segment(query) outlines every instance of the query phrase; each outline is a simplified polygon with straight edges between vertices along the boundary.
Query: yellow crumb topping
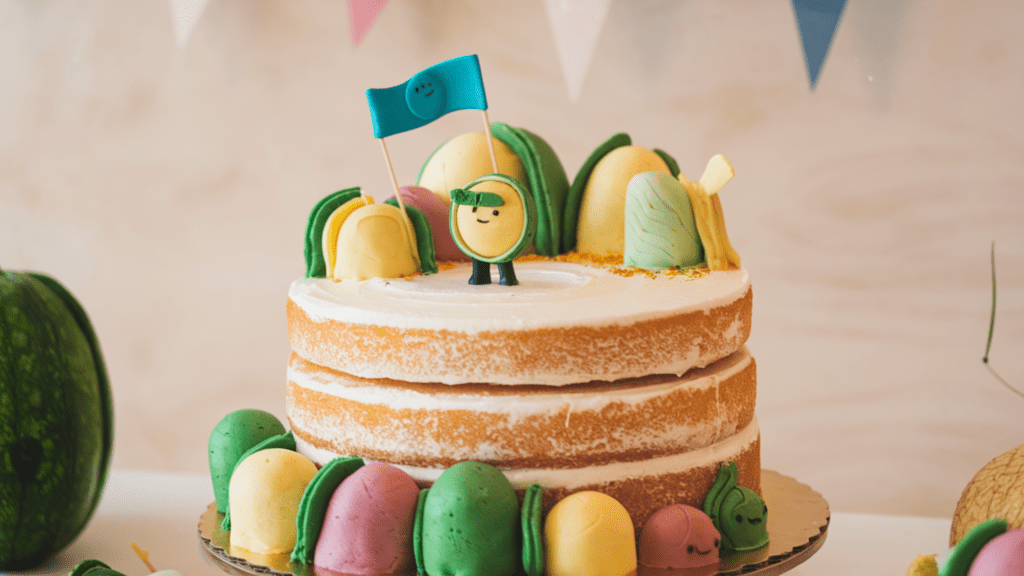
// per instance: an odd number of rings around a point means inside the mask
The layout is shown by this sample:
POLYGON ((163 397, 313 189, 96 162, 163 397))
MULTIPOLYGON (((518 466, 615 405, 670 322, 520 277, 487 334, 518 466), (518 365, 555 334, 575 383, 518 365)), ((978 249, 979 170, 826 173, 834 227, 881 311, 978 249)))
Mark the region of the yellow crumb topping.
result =
POLYGON ((580 264, 603 268, 612 273, 625 277, 630 277, 640 275, 653 279, 659 276, 670 277, 683 277, 687 279, 696 279, 704 277, 710 273, 705 264, 687 269, 671 268, 653 271, 633 266, 625 266, 621 255, 602 255, 587 253, 570 252, 552 257, 530 254, 522 256, 516 259, 517 262, 527 262, 550 261, 564 262, 580 264))

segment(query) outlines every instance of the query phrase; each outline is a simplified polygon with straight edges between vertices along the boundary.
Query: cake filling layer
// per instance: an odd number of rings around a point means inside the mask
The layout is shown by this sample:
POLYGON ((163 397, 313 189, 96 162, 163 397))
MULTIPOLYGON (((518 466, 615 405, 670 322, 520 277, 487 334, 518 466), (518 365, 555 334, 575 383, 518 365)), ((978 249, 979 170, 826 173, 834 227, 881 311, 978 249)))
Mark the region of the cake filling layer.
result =
POLYGON ((506 467, 545 467, 571 469, 597 464, 643 460, 707 447, 736 433, 753 421, 756 396, 756 369, 753 359, 745 347, 727 358, 679 377, 666 374, 611 383, 598 382, 561 387, 417 384, 388 380, 366 380, 311 364, 293 354, 288 371, 287 413, 294 433, 311 446, 339 454, 349 454, 401 464, 425 467, 446 467, 463 460, 476 460, 506 467))

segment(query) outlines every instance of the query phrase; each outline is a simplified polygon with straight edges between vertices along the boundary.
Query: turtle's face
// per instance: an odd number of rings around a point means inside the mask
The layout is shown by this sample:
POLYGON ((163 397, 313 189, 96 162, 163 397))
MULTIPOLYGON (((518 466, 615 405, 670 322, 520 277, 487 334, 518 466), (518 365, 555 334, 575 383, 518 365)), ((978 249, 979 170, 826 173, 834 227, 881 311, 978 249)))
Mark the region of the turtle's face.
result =
POLYGON ((746 550, 758 547, 767 542, 767 508, 762 499, 752 491, 743 487, 735 487, 726 498, 721 511, 722 535, 729 538, 737 550, 746 550))
POLYGON ((456 221, 459 233, 466 246, 481 256, 488 258, 497 257, 512 249, 520 239, 526 219, 522 202, 515 190, 505 183, 494 181, 484 181, 473 187, 473 192, 490 192, 498 195, 505 201, 503 206, 481 206, 459 205, 456 214, 456 221))

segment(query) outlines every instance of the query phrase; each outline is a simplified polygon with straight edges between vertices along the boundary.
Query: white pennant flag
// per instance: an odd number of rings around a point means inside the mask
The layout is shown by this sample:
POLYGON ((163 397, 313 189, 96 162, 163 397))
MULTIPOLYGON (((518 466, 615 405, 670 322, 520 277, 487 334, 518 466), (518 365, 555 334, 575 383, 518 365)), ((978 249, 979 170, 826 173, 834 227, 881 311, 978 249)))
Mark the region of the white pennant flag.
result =
POLYGON ((183 48, 187 45, 188 41, 198 22, 209 0, 169 0, 177 45, 179 49, 183 48))
POLYGON ((557 50, 572 102, 578 101, 581 89, 599 36, 609 11, 611 0, 545 0, 548 16, 553 32, 557 50))

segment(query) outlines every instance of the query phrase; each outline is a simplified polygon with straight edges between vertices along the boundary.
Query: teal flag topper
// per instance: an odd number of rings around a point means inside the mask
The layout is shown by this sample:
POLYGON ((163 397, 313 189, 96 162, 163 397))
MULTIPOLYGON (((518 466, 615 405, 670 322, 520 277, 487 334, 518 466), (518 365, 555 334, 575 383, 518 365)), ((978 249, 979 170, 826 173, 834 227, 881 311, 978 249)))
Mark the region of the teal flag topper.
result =
POLYGON ((816 86, 820 73, 828 53, 840 19, 846 4, 846 0, 791 0, 800 32, 809 79, 812 91, 816 86))
POLYGON ((450 192, 451 201, 456 204, 461 205, 492 207, 503 206, 505 202, 500 195, 488 192, 474 192, 464 189, 455 189, 450 192))
POLYGON ((478 58, 475 54, 455 58, 433 65, 419 72, 407 81, 396 86, 377 89, 371 88, 366 91, 375 138, 381 138, 422 127, 451 112, 466 109, 487 110, 487 102, 478 58))

